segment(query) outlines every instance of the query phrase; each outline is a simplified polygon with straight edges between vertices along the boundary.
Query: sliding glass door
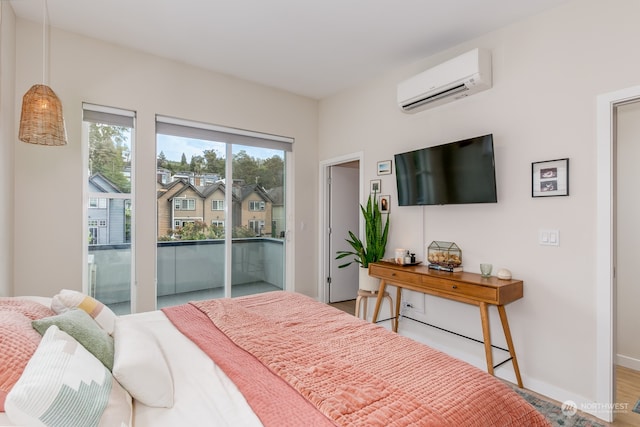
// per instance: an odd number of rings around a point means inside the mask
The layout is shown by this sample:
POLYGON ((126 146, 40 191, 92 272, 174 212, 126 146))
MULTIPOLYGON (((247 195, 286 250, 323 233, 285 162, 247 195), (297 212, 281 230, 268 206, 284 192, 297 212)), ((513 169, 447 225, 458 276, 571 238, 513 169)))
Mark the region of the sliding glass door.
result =
POLYGON ((191 300, 250 294, 284 288, 285 232, 285 157, 292 144, 278 137, 171 118, 157 116, 157 283, 158 307, 178 304, 191 300))
POLYGON ((235 197, 232 204, 232 216, 234 223, 234 237, 232 241, 232 297, 280 289, 284 289, 284 270, 286 226, 285 217, 284 183, 285 152, 281 150, 233 144, 231 148, 232 154, 232 172, 235 197))

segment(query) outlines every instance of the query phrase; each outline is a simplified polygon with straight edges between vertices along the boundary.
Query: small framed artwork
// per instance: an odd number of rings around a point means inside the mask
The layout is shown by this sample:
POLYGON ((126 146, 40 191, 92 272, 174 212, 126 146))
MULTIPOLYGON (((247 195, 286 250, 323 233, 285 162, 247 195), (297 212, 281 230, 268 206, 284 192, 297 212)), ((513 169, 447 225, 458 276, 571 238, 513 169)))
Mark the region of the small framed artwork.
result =
POLYGON ((532 197, 569 196, 569 158, 563 159, 559 159, 532 163, 532 197))
POLYGON ((379 161, 377 164, 377 175, 387 175, 392 173, 392 162, 391 160, 388 160, 384 161, 379 161))
POLYGON ((381 181, 380 179, 370 180, 370 193, 377 194, 379 194, 381 190, 381 181))
POLYGON ((381 195, 378 200, 379 204, 380 211, 382 214, 389 213, 390 209, 390 196, 388 195, 381 195))

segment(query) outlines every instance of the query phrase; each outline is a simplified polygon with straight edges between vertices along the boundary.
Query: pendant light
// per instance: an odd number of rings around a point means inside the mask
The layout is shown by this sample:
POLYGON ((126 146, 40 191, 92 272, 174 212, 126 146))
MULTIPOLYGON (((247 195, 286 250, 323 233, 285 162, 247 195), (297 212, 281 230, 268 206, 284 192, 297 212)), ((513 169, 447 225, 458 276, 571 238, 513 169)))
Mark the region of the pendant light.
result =
POLYGON ((46 0, 43 0, 43 71, 42 84, 35 84, 26 92, 23 98, 19 132, 19 139, 24 142, 33 144, 53 146, 67 145, 67 138, 61 102, 52 89, 45 84, 46 70, 46 32, 47 10, 46 0))

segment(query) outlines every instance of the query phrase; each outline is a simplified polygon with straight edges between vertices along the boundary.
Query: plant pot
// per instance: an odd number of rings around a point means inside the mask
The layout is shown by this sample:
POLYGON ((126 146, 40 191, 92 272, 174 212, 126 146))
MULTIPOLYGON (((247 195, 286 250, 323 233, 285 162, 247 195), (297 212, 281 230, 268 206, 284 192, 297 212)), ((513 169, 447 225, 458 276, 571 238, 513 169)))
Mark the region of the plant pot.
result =
POLYGON ((360 267, 359 270, 359 289, 368 291, 373 292, 377 292, 379 289, 379 279, 374 277, 369 276, 368 272, 368 268, 364 268, 360 267))

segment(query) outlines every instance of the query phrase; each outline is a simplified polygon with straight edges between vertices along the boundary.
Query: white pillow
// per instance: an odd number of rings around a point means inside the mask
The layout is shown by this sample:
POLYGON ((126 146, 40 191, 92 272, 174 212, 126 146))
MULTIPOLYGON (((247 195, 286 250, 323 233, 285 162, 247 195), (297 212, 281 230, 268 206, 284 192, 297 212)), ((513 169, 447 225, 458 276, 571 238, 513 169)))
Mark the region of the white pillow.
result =
POLYGON ((58 425, 82 427, 104 425, 122 427, 131 425, 132 409, 131 396, 114 379, 107 368, 72 337, 60 329, 55 325, 51 325, 47 330, 34 354, 28 363, 22 375, 8 395, 5 404, 6 413, 13 424, 28 426, 58 425))
POLYGON ((61 314, 72 309, 78 308, 83 310, 89 314, 108 334, 112 335, 113 333, 116 316, 114 312, 99 301, 90 296, 77 291, 64 289, 61 292, 53 297, 51 303, 51 309, 57 314, 61 314))
POLYGON ((170 408, 174 405, 174 390, 172 376, 164 355, 155 336, 146 327, 118 318, 115 324, 115 329, 113 334, 115 350, 114 356, 113 375, 130 394, 135 399, 148 406, 170 408))

